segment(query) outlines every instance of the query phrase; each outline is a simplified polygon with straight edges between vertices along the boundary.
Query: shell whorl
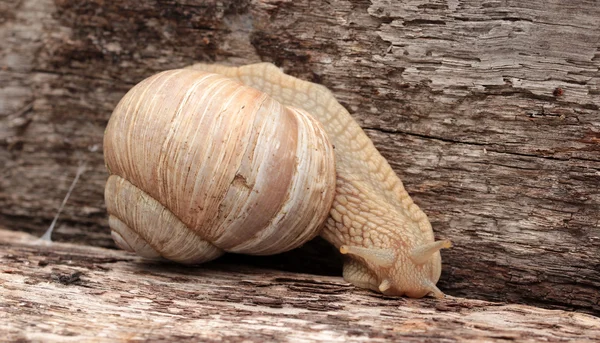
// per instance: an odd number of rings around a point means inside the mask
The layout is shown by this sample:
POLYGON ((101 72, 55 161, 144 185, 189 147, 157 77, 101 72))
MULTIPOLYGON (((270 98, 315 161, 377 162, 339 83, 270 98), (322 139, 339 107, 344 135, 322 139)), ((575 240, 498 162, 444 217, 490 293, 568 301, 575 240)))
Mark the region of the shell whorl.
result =
POLYGON ((160 256, 180 262, 197 263, 216 258, 225 251, 253 254, 272 254, 292 249, 315 237, 326 218, 333 200, 335 184, 335 166, 332 147, 320 124, 304 111, 284 106, 266 94, 219 75, 190 70, 173 70, 160 73, 143 81, 128 92, 114 111, 105 134, 104 146, 106 163, 110 173, 105 195, 113 237, 120 246, 148 257, 160 256))

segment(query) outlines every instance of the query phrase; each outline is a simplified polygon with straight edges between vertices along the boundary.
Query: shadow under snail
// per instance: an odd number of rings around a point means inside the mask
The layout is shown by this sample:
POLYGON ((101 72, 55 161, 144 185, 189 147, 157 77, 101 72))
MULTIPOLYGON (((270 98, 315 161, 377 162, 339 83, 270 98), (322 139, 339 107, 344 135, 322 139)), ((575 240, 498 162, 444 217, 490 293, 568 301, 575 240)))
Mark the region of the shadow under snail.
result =
POLYGON ((182 69, 165 71, 145 79, 130 90, 118 104, 109 121, 104 138, 104 156, 110 175, 106 185, 105 195, 112 237, 119 246, 147 258, 164 258, 182 263, 194 264, 212 260, 226 252, 262 255, 274 254, 296 248, 319 234, 346 255, 343 270, 344 279, 358 287, 367 288, 390 295, 404 295, 417 298, 430 294, 439 298, 445 295, 436 287, 441 271, 440 249, 452 246, 448 240, 435 241, 429 219, 412 200, 400 180, 360 127, 325 87, 288 76, 269 62, 238 67, 198 64, 182 69))

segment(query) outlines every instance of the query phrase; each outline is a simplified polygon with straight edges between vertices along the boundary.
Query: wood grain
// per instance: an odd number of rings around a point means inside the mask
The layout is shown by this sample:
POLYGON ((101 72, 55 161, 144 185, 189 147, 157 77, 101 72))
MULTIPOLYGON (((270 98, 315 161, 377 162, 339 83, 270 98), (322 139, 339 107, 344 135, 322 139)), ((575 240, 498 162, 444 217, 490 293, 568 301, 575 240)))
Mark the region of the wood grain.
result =
MULTIPOLYGON (((39 234, 49 225, 81 161, 89 166, 66 207, 55 236, 60 240, 111 247, 102 195, 106 176, 102 156, 102 135, 110 113, 122 95, 135 83, 157 71, 204 61, 237 64, 270 61, 282 67, 287 73, 328 86, 359 122, 403 180, 410 194, 430 218, 438 238, 450 238, 456 247, 443 253, 445 267, 439 287, 449 294, 494 301, 506 301, 600 314, 600 24, 600 9, 595 1, 399 1, 214 1, 186 0, 154 1, 0 0, 0 203, 0 222, 11 228, 39 234)), ((330 274, 339 265, 313 263, 310 272, 330 274)), ((311 256, 296 262, 311 266, 311 256)))
POLYGON ((600 339, 600 319, 589 315, 451 297, 443 300, 394 298, 355 288, 341 278, 275 271, 237 265, 213 263, 194 268, 166 264, 145 262, 125 252, 63 243, 40 245, 36 238, 23 233, 0 230, 0 335, 8 342, 52 342, 179 341, 200 340, 208 342, 387 342, 392 341, 415 342, 497 342, 502 341, 537 342, 561 342, 566 341, 593 342, 600 339))

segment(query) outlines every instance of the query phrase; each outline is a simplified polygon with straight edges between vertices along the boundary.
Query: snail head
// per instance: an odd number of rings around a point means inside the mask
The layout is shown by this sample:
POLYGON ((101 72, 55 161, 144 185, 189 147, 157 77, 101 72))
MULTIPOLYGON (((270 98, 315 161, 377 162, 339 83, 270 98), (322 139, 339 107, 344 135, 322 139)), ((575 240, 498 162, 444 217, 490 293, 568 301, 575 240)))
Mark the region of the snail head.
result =
POLYGON ((422 243, 409 248, 407 244, 399 243, 404 248, 383 248, 352 246, 344 245, 340 247, 340 252, 363 261, 369 271, 371 287, 387 295, 405 295, 412 298, 420 298, 429 294, 441 299, 445 296, 435 285, 439 278, 441 271, 441 258, 438 250, 452 247, 450 240, 442 240, 428 243, 422 243))

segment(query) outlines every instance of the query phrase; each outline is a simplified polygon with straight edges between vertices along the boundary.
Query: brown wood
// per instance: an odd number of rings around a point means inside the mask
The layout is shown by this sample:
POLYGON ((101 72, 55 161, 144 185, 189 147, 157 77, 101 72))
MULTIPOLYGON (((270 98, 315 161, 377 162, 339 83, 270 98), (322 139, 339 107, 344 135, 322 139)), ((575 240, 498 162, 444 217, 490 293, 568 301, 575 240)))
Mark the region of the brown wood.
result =
MULTIPOLYGON (((596 1, 535 0, 510 2, 480 1, 279 1, 214 1, 186 0, 149 2, 88 0, 0 0, 0 181, 0 222, 11 228, 41 234, 53 218, 81 160, 89 165, 58 223, 57 240, 111 247, 102 195, 106 177, 102 156, 102 134, 112 109, 129 87, 155 72, 206 60, 234 64, 270 61, 282 67, 287 73, 328 86, 361 124, 404 181, 415 200, 431 218, 437 237, 451 239, 456 247, 443 253, 445 267, 439 287, 452 295, 496 301, 505 301, 600 314, 600 8, 596 1)), ((333 262, 307 271, 323 273, 340 272, 338 259, 333 262)), ((294 262, 310 266, 312 256, 294 262)))
POLYGON ((531 342, 562 342, 566 341, 595 342, 600 340, 600 319, 589 315, 517 305, 511 305, 452 297, 443 300, 394 298, 355 288, 338 277, 282 272, 230 264, 212 263, 195 268, 159 263, 145 262, 126 252, 61 243, 41 244, 35 238, 24 233, 0 230, 0 337, 9 342, 113 342, 198 340, 216 342, 314 342, 387 342, 391 341, 414 342, 485 342, 508 341, 531 342))

